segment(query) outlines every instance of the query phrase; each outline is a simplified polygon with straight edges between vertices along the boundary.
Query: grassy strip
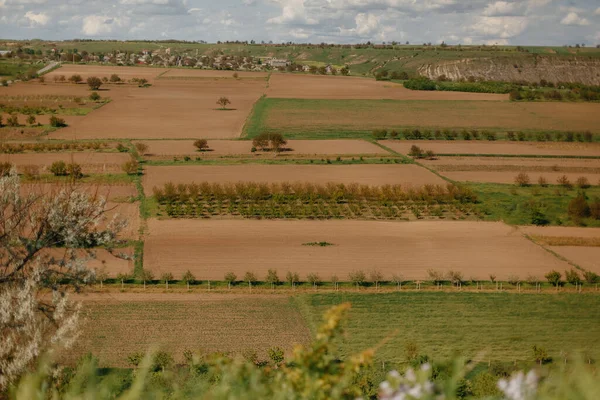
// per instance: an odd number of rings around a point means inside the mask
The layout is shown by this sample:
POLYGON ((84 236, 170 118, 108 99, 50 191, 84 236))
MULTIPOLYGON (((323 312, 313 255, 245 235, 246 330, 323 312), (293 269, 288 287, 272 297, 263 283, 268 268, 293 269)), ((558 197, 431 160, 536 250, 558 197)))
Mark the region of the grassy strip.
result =
POLYGON ((529 235, 531 239, 537 243, 547 246, 572 246, 595 247, 600 247, 600 237, 581 237, 559 236, 531 235, 529 235))
MULTIPOLYGON (((567 211, 569 202, 577 196, 578 190, 574 189, 568 190, 560 186, 541 187, 537 185, 522 187, 506 184, 475 183, 464 184, 472 189, 477 195, 479 203, 476 207, 484 220, 497 221, 503 221, 509 224, 518 225, 528 225, 534 223, 533 219, 539 211, 547 220, 550 225, 564 225, 573 226, 578 225, 569 218, 567 211)), ((600 187, 595 186, 584 191, 589 198, 600 197, 600 187)), ((586 218, 581 221, 587 226, 600 227, 600 221, 590 218, 586 218)))
POLYGON ((336 304, 349 301, 352 305, 347 330, 347 339, 339 343, 342 354, 355 354, 366 348, 377 347, 376 357, 380 360, 393 363, 403 364, 408 362, 405 347, 408 343, 415 343, 419 354, 425 354, 438 360, 458 354, 470 358, 484 353, 484 359, 504 362, 533 361, 532 347, 536 345, 547 349, 551 357, 562 359, 565 353, 572 354, 579 350, 595 358, 600 357, 600 326, 597 322, 600 317, 600 297, 591 294, 587 295, 570 294, 510 295, 505 293, 480 295, 473 293, 391 293, 375 295, 342 292, 325 294, 303 295, 293 298, 311 328, 318 325, 324 311, 336 304))
POLYGON ((265 123, 267 108, 268 110, 268 104, 267 100, 266 95, 262 95, 254 104, 252 109, 243 127, 242 132, 241 138, 252 138, 257 136, 262 133, 262 129, 265 123))

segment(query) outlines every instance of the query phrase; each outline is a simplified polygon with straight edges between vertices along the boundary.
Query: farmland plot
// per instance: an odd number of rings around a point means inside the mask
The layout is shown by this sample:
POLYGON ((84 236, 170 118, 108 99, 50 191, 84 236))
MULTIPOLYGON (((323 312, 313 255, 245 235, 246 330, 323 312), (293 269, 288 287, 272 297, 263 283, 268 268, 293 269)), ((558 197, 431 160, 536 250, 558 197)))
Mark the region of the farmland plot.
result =
POLYGON ((557 156, 600 156, 600 144, 594 143, 535 143, 513 142, 466 141, 414 141, 404 140, 400 141, 390 140, 380 142, 384 145, 402 154, 408 154, 412 146, 415 145, 427 150, 433 150, 437 155, 450 154, 465 154, 514 155, 557 156))
POLYGON ((348 273, 357 270, 371 271, 378 269, 388 281, 394 273, 401 274, 404 279, 426 279, 429 268, 445 273, 451 270, 461 271, 466 278, 488 280, 491 273, 504 280, 511 275, 526 276, 530 274, 541 276, 552 269, 565 270, 570 266, 523 237, 518 231, 501 223, 435 221, 430 222, 323 221, 173 220, 160 220, 150 219, 149 232, 144 255, 144 266, 157 274, 170 270, 178 278, 189 268, 199 279, 223 280, 225 272, 233 271, 241 278, 246 271, 253 271, 263 280, 269 268, 277 269, 282 277, 289 271, 300 273, 302 280, 310 273, 316 273, 325 281, 335 274, 342 280, 348 280, 348 273), (322 247, 302 246, 307 242, 331 242, 334 246, 322 247))

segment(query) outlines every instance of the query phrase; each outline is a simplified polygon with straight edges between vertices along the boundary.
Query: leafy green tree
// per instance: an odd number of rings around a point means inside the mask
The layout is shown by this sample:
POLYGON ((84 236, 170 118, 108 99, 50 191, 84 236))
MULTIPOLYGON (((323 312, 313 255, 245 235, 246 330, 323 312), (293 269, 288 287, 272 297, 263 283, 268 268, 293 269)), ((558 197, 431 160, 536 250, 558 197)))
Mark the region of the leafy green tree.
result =
POLYGON ((36 119, 34 115, 32 114, 30 114, 27 118, 27 123, 31 126, 32 126, 36 123, 36 119))
POLYGON ((252 271, 247 271, 244 276, 243 280, 248 283, 248 284, 251 289, 253 283, 257 282, 257 278, 255 274, 256 273, 250 272, 252 271))
POLYGON ((67 166, 65 162, 63 161, 56 161, 51 164, 50 171, 53 175, 58 176, 66 176, 67 174, 67 166))
POLYGON ((550 362, 552 360, 549 356, 547 350, 543 348, 536 345, 535 344, 532 348, 533 353, 533 357, 536 363, 540 365, 550 362))
POLYGON ((552 270, 544 276, 547 280, 550 283, 558 288, 559 284, 560 286, 562 276, 560 272, 553 270, 552 270))
POLYGON ((150 282, 154 280, 154 275, 152 271, 145 269, 141 272, 140 277, 143 282, 143 286, 145 290, 146 287, 146 282, 150 282))
POLYGON ((272 361, 276 368, 280 368, 279 367, 284 360, 285 355, 283 350, 279 347, 273 347, 269 349, 268 350, 268 355, 270 360, 272 361))
POLYGON ((280 283, 280 280, 278 276, 277 271, 273 269, 269 269, 267 275, 266 279, 265 281, 270 284, 272 288, 273 288, 280 283))
POLYGON ((581 284, 582 281, 580 276, 579 276, 578 272, 573 269, 572 269, 565 271, 565 280, 569 283, 573 285, 576 285, 581 284))
POLYGON ((357 270, 350 273, 349 274, 349 278, 351 282, 357 286, 357 288, 358 288, 364 284, 366 280, 366 276, 365 272, 361 270, 357 270))
POLYGON ((75 84, 77 84, 83 81, 82 77, 78 74, 73 74, 69 79, 69 81, 75 84))
POLYGON ((231 272, 227 272, 224 277, 224 279, 227 283, 228 284, 228 288, 231 289, 231 286, 234 285, 237 280, 237 276, 235 273, 231 272))

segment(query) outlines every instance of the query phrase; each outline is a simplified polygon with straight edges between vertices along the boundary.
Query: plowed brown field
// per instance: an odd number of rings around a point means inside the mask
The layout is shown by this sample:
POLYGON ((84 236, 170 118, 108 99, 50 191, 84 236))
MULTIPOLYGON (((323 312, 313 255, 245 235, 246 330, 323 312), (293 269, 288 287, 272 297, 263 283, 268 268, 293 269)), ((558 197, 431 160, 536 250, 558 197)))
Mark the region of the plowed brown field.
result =
POLYGON ((255 72, 239 71, 217 70, 208 70, 173 68, 160 76, 160 78, 211 78, 228 78, 235 79, 232 74, 237 73, 239 79, 253 78, 260 79, 264 79, 268 76, 268 72, 255 72))
POLYGON ((148 156, 166 156, 187 155, 205 158, 213 156, 234 155, 275 156, 282 157, 292 155, 373 155, 384 154, 389 155, 389 153, 374 144, 361 140, 288 140, 287 148, 290 149, 280 153, 262 152, 251 153, 252 143, 249 141, 213 140, 208 142, 211 151, 199 152, 193 145, 193 141, 179 140, 156 140, 143 142, 149 146, 148 156))
POLYGON ((281 132, 310 133, 344 131, 370 131, 375 129, 408 127, 451 128, 471 128, 488 129, 585 131, 600 132, 598 121, 600 110, 600 103, 526 102, 483 101, 424 101, 328 100, 281 100, 272 102, 266 113, 265 128, 281 132))
POLYGON ((156 295, 112 293, 101 297, 91 295, 88 301, 83 296, 84 308, 87 314, 81 337, 71 351, 62 354, 61 360, 73 364, 81 356, 90 352, 100 358, 100 366, 129 367, 127 356, 135 352, 146 352, 157 347, 172 354, 177 363, 183 362, 183 351, 189 350, 207 353, 218 351, 239 353, 249 349, 255 350, 261 358, 266 358, 267 349, 278 346, 290 352, 294 344, 303 344, 310 341, 310 333, 302 317, 286 296, 220 295, 189 294, 176 296, 167 294, 156 295))
POLYGON ((570 237, 593 238, 600 238, 600 228, 569 227, 549 226, 522 226, 518 229, 524 233, 530 235, 561 237, 570 237))
POLYGON ((261 96, 265 86, 264 81, 230 79, 232 80, 209 80, 193 81, 159 80, 150 88, 126 87, 111 87, 110 92, 112 102, 74 122, 68 127, 51 134, 51 138, 82 139, 126 138, 142 139, 147 138, 157 139, 180 138, 232 138, 239 137, 246 119, 255 101, 261 96), (216 101, 222 96, 228 97, 232 103, 228 107, 232 110, 219 110, 216 101))
POLYGON ((268 97, 281 98, 326 99, 385 99, 408 100, 508 100, 508 95, 452 92, 442 92, 414 91, 404 88, 403 85, 390 82, 384 82, 366 78, 336 76, 338 77, 326 76, 296 75, 288 74, 272 74, 270 79, 269 88, 266 93, 268 97))
POLYGON ((495 157, 451 157, 443 156, 433 160, 420 160, 419 162, 438 171, 481 171, 485 170, 498 171, 504 170, 521 171, 556 172, 577 172, 600 173, 600 159, 542 158, 495 157))
POLYGON ((40 173, 50 173, 49 169, 53 162, 58 161, 63 161, 67 163, 75 162, 81 165, 84 173, 109 173, 122 172, 121 165, 130 160, 130 155, 121 153, 81 152, 76 153, 35 153, 13 154, 0 154, 0 162, 8 161, 17 166, 20 171, 24 165, 36 165, 41 168, 40 173))
POLYGON ((189 268, 200 279, 223 280, 225 272, 234 271, 240 278, 247 271, 253 271, 263 280, 269 268, 277 269, 281 277, 288 271, 298 272, 304 280, 307 273, 316 273, 326 280, 336 273, 342 280, 348 280, 348 273, 357 270, 371 271, 378 268, 388 280, 393 273, 400 273, 406 279, 427 279, 427 270, 432 269, 447 272, 451 270, 461 271, 466 278, 489 279, 489 274, 496 274, 499 279, 505 279, 510 275, 526 276, 530 274, 542 275, 552 269, 565 270, 568 265, 523 237, 518 231, 502 223, 437 221, 433 222, 317 221, 258 221, 236 220, 223 221, 173 220, 151 220, 149 222, 149 233, 144 254, 144 266, 156 273, 171 271, 178 278, 189 268), (303 246, 303 243, 325 241, 335 244, 329 247, 303 246))
POLYGON ((550 249, 570 261, 586 269, 594 272, 600 274, 600 247, 563 246, 552 246, 550 249))
POLYGON ((330 182, 349 184, 354 183, 374 185, 393 184, 399 184, 409 186, 421 186, 425 184, 447 184, 444 180, 425 169, 415 165, 286 165, 261 165, 252 164, 248 165, 204 166, 153 166, 147 167, 143 179, 143 183, 146 193, 151 193, 153 187, 159 187, 168 182, 176 183, 209 182, 263 182, 267 183, 278 182, 310 182, 316 184, 324 184, 330 182))
POLYGON ((426 150, 432 150, 437 154, 474 154, 539 155, 572 156, 600 156, 600 144, 596 143, 541 143, 472 141, 422 141, 389 140, 380 142, 390 148, 402 154, 408 154, 412 145, 416 145, 426 150))

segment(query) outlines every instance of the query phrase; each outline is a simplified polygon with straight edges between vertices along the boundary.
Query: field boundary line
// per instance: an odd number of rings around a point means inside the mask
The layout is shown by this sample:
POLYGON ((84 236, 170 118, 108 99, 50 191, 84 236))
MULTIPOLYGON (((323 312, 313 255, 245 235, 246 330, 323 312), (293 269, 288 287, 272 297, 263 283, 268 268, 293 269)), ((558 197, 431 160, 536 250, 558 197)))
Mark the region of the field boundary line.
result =
POLYGON ((573 267, 583 272, 584 272, 588 271, 577 264, 573 262, 561 255, 550 249, 541 243, 538 242, 534 240, 531 236, 531 235, 523 233, 522 235, 527 239, 536 245, 540 247, 558 259, 567 263, 573 267))

